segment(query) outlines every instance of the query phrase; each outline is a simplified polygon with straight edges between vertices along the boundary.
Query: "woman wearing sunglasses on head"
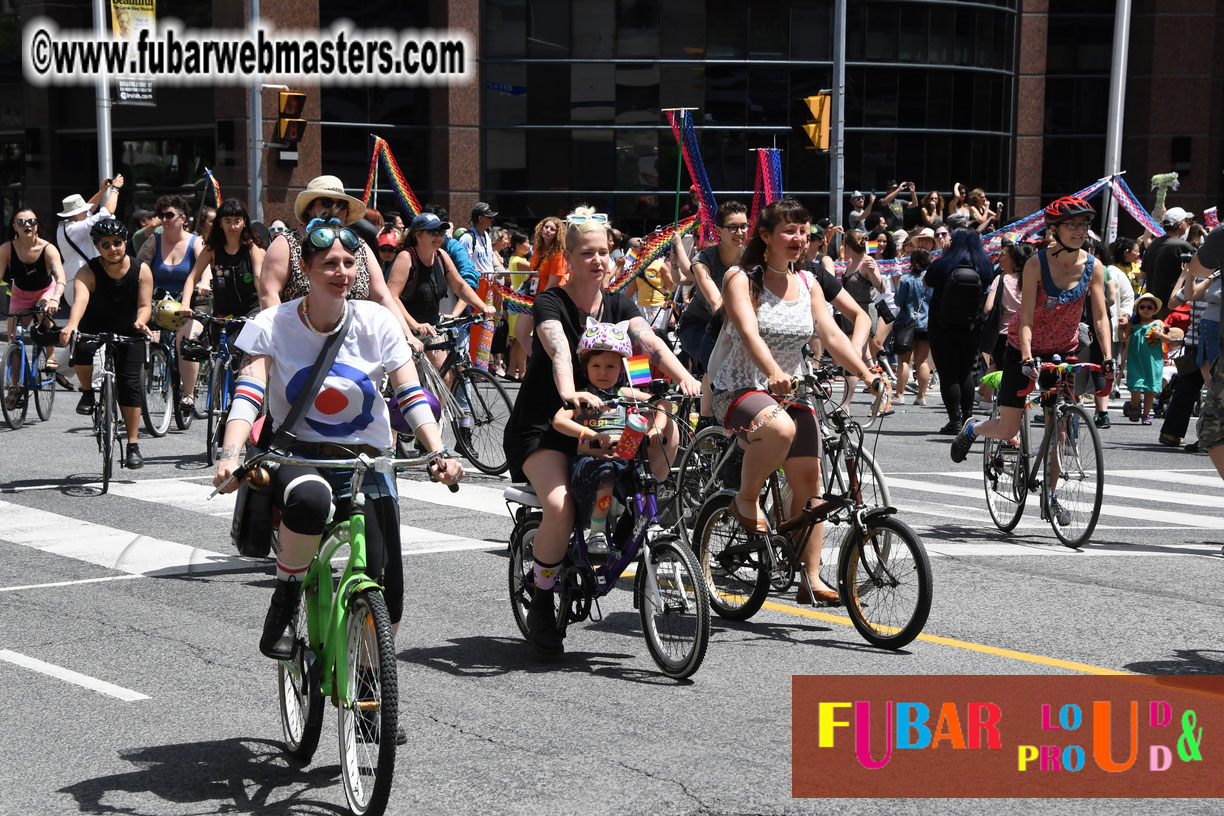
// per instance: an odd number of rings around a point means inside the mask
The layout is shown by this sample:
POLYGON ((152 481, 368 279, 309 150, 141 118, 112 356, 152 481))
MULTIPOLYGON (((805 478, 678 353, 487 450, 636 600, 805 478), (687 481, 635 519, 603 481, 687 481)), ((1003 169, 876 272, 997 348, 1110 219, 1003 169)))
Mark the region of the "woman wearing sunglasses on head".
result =
MULTIPOLYGON (((38 227, 39 221, 35 212, 29 208, 18 210, 11 221, 8 240, 0 248, 0 267, 4 281, 11 286, 9 310, 17 313, 40 305, 52 316, 58 311, 65 289, 65 276, 59 251, 52 243, 40 237, 38 227)), ((58 368, 53 347, 48 347, 45 370, 52 371, 58 368)), ((14 337, 17 318, 9 317, 6 337, 14 337)), ((22 325, 30 325, 31 316, 21 318, 22 325)))
MULTIPOLYGON (((276 232, 265 256, 259 284, 261 308, 267 309, 289 300, 302 297, 310 291, 310 282, 302 263, 302 240, 294 229, 276 232)), ((306 225, 314 219, 336 219, 347 227, 363 217, 366 207, 362 201, 346 193, 340 179, 334 176, 320 176, 310 181, 305 189, 295 199, 294 210, 299 223, 306 225)), ((347 296, 351 300, 368 300, 381 304, 391 312, 411 346, 420 351, 421 344, 411 332, 401 305, 389 292, 377 257, 369 247, 362 245, 355 253, 355 278, 347 296)))
MULTIPOLYGON (((274 427, 284 422, 296 396, 328 337, 344 329, 346 316, 353 315, 333 364, 319 392, 294 430, 297 438, 288 450, 308 458, 351 458, 350 450, 379 456, 394 444, 389 410, 400 410, 426 451, 436 455, 430 467, 438 480, 451 485, 463 478, 463 468, 447 454, 434 416, 423 394, 409 349, 396 321, 379 304, 347 299, 356 277, 356 256, 364 244, 338 221, 317 219, 308 224, 300 258, 311 287, 308 294, 263 311, 245 327, 236 345, 247 354, 240 375, 213 484, 222 485, 238 466, 238 454, 266 397, 269 418, 274 427), (395 390, 397 409, 380 396, 379 385, 388 374, 395 390)), ((293 642, 284 634, 300 600, 300 580, 317 549, 335 497, 347 501, 351 471, 319 470, 281 465, 274 473, 271 490, 282 516, 276 586, 260 642, 261 653, 276 659, 288 658, 293 642)), ((403 611, 403 591, 398 502, 392 475, 371 470, 365 477, 367 556, 371 575, 382 574, 391 621, 397 624, 403 611)))

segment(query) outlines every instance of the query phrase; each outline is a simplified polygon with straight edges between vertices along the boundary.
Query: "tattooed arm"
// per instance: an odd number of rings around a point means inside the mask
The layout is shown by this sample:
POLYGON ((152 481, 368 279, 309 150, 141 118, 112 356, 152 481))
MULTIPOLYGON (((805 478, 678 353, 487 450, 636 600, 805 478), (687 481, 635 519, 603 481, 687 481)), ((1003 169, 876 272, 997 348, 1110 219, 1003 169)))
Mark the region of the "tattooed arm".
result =
POLYGON ((697 396, 700 392, 700 384, 680 362, 666 345, 653 331, 645 319, 639 316, 629 320, 628 335, 636 350, 640 350, 649 354, 651 366, 667 374, 678 386, 683 393, 689 396, 697 396))
MULTIPOLYGON (((232 411, 225 428, 225 433, 214 479, 214 486, 219 486, 227 480, 238 466, 238 457, 253 425, 248 419, 236 417, 232 411)), ((252 378, 266 385, 269 366, 269 357, 265 355, 247 355, 238 376, 252 378)), ((239 485, 235 482, 228 486, 225 492, 235 490, 239 485)))
POLYGON ((575 384, 572 360, 573 351, 560 322, 555 319, 549 319, 536 326, 535 332, 552 364, 554 383, 563 402, 573 402, 580 408, 585 404, 594 409, 601 406, 601 400, 591 394, 577 392, 575 384))

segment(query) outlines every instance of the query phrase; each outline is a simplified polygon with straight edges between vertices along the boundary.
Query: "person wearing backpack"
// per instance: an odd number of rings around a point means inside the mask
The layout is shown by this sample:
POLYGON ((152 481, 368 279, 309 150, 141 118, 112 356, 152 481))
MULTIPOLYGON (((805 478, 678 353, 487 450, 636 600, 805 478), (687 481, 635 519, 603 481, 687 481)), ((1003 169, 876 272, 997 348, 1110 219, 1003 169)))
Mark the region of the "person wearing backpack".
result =
POLYGON ((959 228, 953 232, 948 247, 927 271, 924 284, 932 290, 929 312, 928 331, 932 358, 939 376, 940 391, 950 421, 939 432, 952 436, 960 431, 962 422, 971 416, 976 397, 972 371, 979 354, 978 336, 983 320, 984 302, 994 276, 993 266, 983 249, 978 235, 973 229, 959 228))

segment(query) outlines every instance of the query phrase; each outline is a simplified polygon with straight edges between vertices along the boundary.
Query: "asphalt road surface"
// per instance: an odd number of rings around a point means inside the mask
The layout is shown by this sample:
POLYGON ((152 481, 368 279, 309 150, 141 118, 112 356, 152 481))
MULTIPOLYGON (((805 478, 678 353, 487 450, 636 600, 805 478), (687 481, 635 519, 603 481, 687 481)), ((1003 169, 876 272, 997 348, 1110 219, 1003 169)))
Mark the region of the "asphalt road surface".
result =
MULTIPOLYGON (((1106 508, 1092 543, 1079 552, 1065 549, 1031 506, 1014 535, 993 528, 982 497, 979 449, 962 465, 951 464, 940 409, 908 405, 886 420, 875 446, 901 517, 919 531, 933 560, 934 605, 923 636, 897 654, 866 645, 840 609, 798 608, 790 590, 744 624, 715 619, 707 659, 689 683, 661 677, 647 652, 629 592, 616 591, 603 604, 604 621, 571 626, 562 660, 541 661, 521 639, 508 609, 506 538, 512 525, 500 495, 507 479, 474 475, 455 496, 415 474, 400 480, 407 606, 398 642, 401 720, 411 740, 400 750, 389 813, 925 813, 929 812, 1210 813, 1223 807, 1213 800, 920 800, 885 784, 871 793, 895 799, 811 800, 791 797, 791 679, 793 675, 1062 674, 1224 674, 1221 578, 1224 573, 1224 490, 1207 457, 1157 446, 1157 430, 1120 419, 1106 432, 1106 508)), ((61 391, 52 420, 0 432, 0 677, 8 696, 3 726, 2 813, 260 814, 344 814, 333 708, 326 711, 322 742, 310 766, 297 766, 282 754, 274 666, 255 646, 272 587, 271 562, 236 558, 228 540, 232 499, 208 500, 202 427, 142 441, 146 467, 118 473, 109 495, 99 495, 100 456, 72 395, 61 391)))

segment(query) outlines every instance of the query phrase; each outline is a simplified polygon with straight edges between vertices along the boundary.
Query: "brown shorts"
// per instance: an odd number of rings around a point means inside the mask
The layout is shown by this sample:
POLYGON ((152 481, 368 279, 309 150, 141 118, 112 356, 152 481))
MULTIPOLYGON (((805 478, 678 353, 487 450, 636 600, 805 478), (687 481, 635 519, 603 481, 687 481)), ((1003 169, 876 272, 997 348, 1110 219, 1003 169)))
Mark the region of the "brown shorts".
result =
MULTIPOLYGON (((714 403, 715 414, 724 413, 724 426, 729 429, 747 428, 761 411, 779 403, 778 399, 767 392, 756 390, 744 390, 735 392, 716 392, 714 403)), ((802 404, 792 404, 786 410, 796 426, 796 433, 787 457, 821 457, 820 423, 814 409, 802 404)), ((747 433, 742 431, 738 435, 746 440, 747 433)))
POLYGON ((1211 381, 1208 386, 1207 393, 1202 403, 1200 416, 1197 423, 1198 444, 1204 449, 1210 449, 1224 443, 1224 355, 1219 355, 1211 367, 1211 381))

